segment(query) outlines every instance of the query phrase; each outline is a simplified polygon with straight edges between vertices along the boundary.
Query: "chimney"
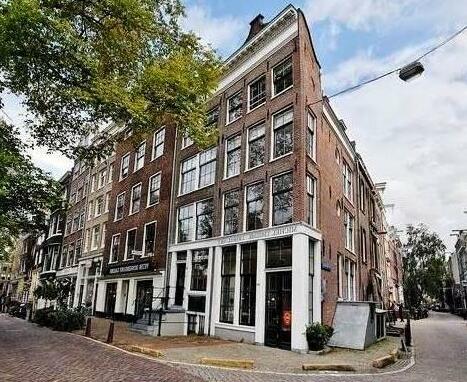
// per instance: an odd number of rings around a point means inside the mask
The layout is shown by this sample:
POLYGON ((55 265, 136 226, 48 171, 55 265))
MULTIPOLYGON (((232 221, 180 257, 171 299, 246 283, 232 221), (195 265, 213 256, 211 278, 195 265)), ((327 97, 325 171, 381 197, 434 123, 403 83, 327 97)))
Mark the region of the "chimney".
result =
POLYGON ((251 39, 263 29, 266 24, 264 22, 264 17, 262 14, 258 14, 250 23, 250 29, 249 34, 246 40, 247 42, 251 39))

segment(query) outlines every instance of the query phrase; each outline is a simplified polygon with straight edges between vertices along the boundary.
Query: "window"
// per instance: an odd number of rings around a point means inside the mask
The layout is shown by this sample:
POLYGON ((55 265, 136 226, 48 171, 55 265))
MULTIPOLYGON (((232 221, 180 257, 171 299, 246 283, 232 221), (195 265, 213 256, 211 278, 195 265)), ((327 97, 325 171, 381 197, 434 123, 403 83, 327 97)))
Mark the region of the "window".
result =
POLYGON ((269 268, 287 267, 292 266, 292 238, 290 237, 274 240, 270 240, 266 242, 266 267, 269 268))
POLYGON ((347 258, 342 258, 342 255, 339 260, 340 262, 340 268, 339 266, 340 272, 339 278, 341 281, 341 296, 344 300, 353 301, 356 299, 355 290, 355 274, 356 264, 351 260, 347 258))
POLYGON ((273 211, 272 221, 273 225, 278 225, 292 222, 293 202, 293 180, 292 173, 287 173, 282 175, 272 178, 272 203, 273 211))
POLYGON ((67 246, 63 246, 61 259, 60 262, 60 268, 61 268, 65 267, 67 258, 68 250, 67 246))
POLYGON ((361 244, 361 250, 362 260, 365 264, 367 261, 367 244, 366 233, 365 229, 361 228, 361 238, 360 236, 361 244))
POLYGON ((263 200, 264 184, 262 183, 251 185, 246 187, 246 230, 253 230, 263 228, 263 200))
POLYGON ((236 190, 224 194, 224 224, 223 231, 224 235, 228 235, 233 234, 238 232, 239 224, 239 213, 240 195, 240 191, 236 190))
POLYGON ((365 207, 366 203, 365 196, 366 198, 365 186, 363 180, 360 180, 359 189, 359 202, 361 211, 365 213, 365 207))
POLYGON ((72 242, 69 246, 66 261, 66 266, 68 266, 72 265, 72 262, 74 258, 74 245, 72 242))
POLYGON ((314 227, 315 225, 315 208, 316 210, 315 203, 316 200, 315 197, 316 181, 312 176, 308 175, 307 176, 307 223, 314 227))
POLYGON ((179 208, 178 217, 178 242, 184 242, 192 240, 193 233, 194 205, 184 206, 179 208))
POLYGON ((136 249, 136 234, 137 230, 135 227, 134 229, 128 230, 127 233, 126 239, 125 254, 124 258, 125 260, 129 259, 133 259, 134 253, 136 249))
POLYGON ((314 159, 315 157, 315 128, 316 120, 313 114, 309 111, 307 113, 307 125, 306 146, 306 151, 309 156, 314 159))
POLYGON ((94 192, 96 189, 96 174, 93 174, 91 177, 91 192, 94 192))
POLYGON ((213 184, 215 179, 217 149, 215 147, 202 152, 199 155, 199 188, 201 188, 213 184))
POLYGON ((85 233, 84 246, 84 252, 88 252, 90 247, 90 229, 86 229, 85 233))
POLYGON ((142 142, 137 148, 135 153, 135 157, 134 170, 135 172, 140 169, 144 166, 145 152, 146 146, 146 142, 142 142))
POLYGON ((227 124, 232 122, 242 117, 243 100, 242 91, 239 91, 228 99, 227 102, 227 124))
POLYGON ((127 128, 124 132, 124 139, 125 139, 129 138, 132 134, 132 130, 131 128, 127 128))
POLYGON ((80 220, 79 213, 77 212, 75 212, 73 222, 73 232, 77 231, 79 228, 80 220))
POLYGON ((67 219, 65 230, 66 235, 70 234, 72 229, 72 222, 71 217, 67 219))
POLYGON ((130 154, 126 154, 126 155, 122 157, 121 161, 120 176, 120 180, 121 180, 127 177, 129 173, 129 166, 130 154))
POLYGON ((354 218, 346 209, 344 212, 344 219, 345 241, 345 248, 353 252, 354 250, 354 218))
POLYGON ((213 219, 213 199, 208 200, 199 202, 196 205, 196 239, 203 239, 212 237, 213 219))
POLYGON ((248 88, 248 107, 250 111, 260 106, 265 103, 266 97, 266 76, 264 75, 258 79, 251 83, 248 88))
POLYGON ((225 177, 227 178, 240 174, 241 146, 241 134, 226 140, 226 162, 225 177))
POLYGON ((262 124, 249 128, 248 133, 248 148, 247 152, 248 158, 248 168, 250 169, 258 166, 264 164, 265 150, 265 123, 260 123, 262 124))
POLYGON ((114 166, 112 163, 109 167, 108 184, 112 183, 113 179, 113 174, 114 166))
POLYGON ((200 250, 194 250, 192 253, 192 263, 191 286, 190 290, 199 291, 206 291, 207 279, 208 257, 208 249, 202 249, 200 250))
POLYGON ((141 203, 141 190, 142 186, 141 183, 132 187, 131 195, 130 208, 130 215, 139 212, 141 203))
POLYGON ((160 196, 160 191, 161 175, 160 173, 150 177, 149 182, 148 193, 147 206, 151 206, 159 202, 160 196))
MULTIPOLYGON (((76 264, 81 257, 82 251, 82 240, 80 239, 76 241, 75 253, 74 255, 73 264, 76 264)), ((57 248, 58 250, 58 247, 54 247, 54 249, 57 248)))
POLYGON ((212 109, 207 113, 206 121, 207 119, 207 128, 215 128, 217 125, 219 114, 219 107, 216 107, 212 109))
POLYGON ((284 111, 278 113, 273 116, 273 158, 277 158, 293 151, 293 109, 291 108, 284 111))
POLYGON ((180 189, 181 195, 192 191, 196 189, 196 168, 197 156, 195 156, 186 160, 182 162, 181 169, 181 184, 180 189))
POLYGON ((220 317, 219 318, 220 322, 233 323, 234 319, 234 306, 235 284, 236 260, 236 246, 222 248, 222 258, 221 283, 220 317))
POLYGON ((110 257, 110 263, 119 261, 118 260, 119 249, 120 243, 120 234, 117 234, 112 236, 111 250, 110 257))
POLYGON ((79 185, 77 190, 76 199, 77 201, 82 199, 83 197, 83 185, 79 185))
POLYGON ((104 206, 104 201, 103 196, 101 196, 97 198, 95 202, 95 217, 99 216, 102 214, 104 206))
POLYGON ((239 323, 242 325, 255 326, 256 287, 257 253, 257 243, 252 243, 241 246, 240 282, 240 312, 239 323))
POLYGON ((124 208, 125 196, 125 192, 124 192, 120 194, 119 194, 116 199, 115 216, 115 220, 119 220, 123 218, 124 214, 124 208))
POLYGON ((165 128, 162 128, 154 134, 153 145, 152 159, 158 158, 159 157, 163 155, 164 149, 165 132, 165 128))
POLYGON ((352 172, 350 168, 346 162, 343 162, 343 188, 344 194, 349 201, 353 201, 352 180, 352 172))
POLYGON ((92 228, 91 250, 94 250, 98 248, 100 241, 100 227, 101 226, 97 225, 92 228))
POLYGON ((108 212, 109 211, 110 195, 111 195, 110 191, 106 193, 105 198, 105 208, 104 212, 108 212))
POLYGON ((107 230, 106 223, 103 223, 102 226, 101 242, 101 248, 104 248, 105 246, 105 242, 107 230))
POLYGON ((87 217, 89 221, 93 216, 93 213, 95 213, 94 208, 94 201, 91 200, 88 204, 88 212, 87 217))
POLYGON ((144 231, 144 237, 143 256, 153 256, 155 253, 156 228, 156 222, 153 222, 145 224, 144 231))
POLYGON ((98 187, 99 189, 103 187, 104 187, 107 174, 107 170, 105 169, 104 169, 99 172, 99 182, 98 187))
POLYGON ((284 61, 273 68, 273 88, 274 92, 273 95, 276 95, 284 91, 293 86, 293 74, 292 61, 292 57, 290 57, 284 61))
POLYGON ((182 149, 192 145, 194 143, 190 136, 186 134, 185 134, 182 139, 182 149))

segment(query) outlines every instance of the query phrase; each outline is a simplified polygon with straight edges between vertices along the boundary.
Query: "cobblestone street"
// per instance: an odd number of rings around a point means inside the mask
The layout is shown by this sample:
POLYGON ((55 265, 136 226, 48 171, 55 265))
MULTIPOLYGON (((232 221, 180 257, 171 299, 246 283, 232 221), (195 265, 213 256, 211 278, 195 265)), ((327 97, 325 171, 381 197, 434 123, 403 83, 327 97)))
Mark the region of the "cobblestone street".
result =
POLYGON ((120 351, 75 335, 54 332, 5 315, 0 315, 0 381, 39 381, 84 381, 195 381, 199 380, 218 381, 266 381, 270 382, 305 381, 368 381, 387 382, 391 381, 424 382, 439 381, 462 382, 467 372, 467 327, 466 322, 452 315, 439 313, 430 313, 430 318, 413 322, 413 331, 416 344, 416 365, 402 372, 389 368, 382 374, 363 375, 357 374, 341 374, 297 375, 289 374, 248 372, 179 364, 175 365, 145 358, 120 351))

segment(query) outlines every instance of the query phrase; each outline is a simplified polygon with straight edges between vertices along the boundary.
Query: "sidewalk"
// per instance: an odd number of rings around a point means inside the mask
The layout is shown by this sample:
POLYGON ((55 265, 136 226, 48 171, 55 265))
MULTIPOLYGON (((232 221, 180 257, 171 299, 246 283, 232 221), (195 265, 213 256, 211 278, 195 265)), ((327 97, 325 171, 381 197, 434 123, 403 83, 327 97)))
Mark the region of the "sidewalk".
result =
MULTIPOLYGON (((199 364, 202 358, 207 358, 241 360, 254 360, 253 370, 286 373, 303 373, 302 364, 308 364, 349 365, 354 368, 356 372, 379 372, 372 365, 373 360, 387 355, 400 345, 400 338, 389 337, 371 346, 363 351, 343 349, 335 349, 326 355, 300 354, 294 352, 262 346, 226 341, 211 337, 203 336, 153 337, 130 331, 127 323, 115 322, 114 340, 113 345, 127 349, 131 345, 147 348, 153 350, 158 350, 162 352, 162 361, 192 364, 199 364)), ((109 324, 109 320, 92 318, 92 337, 102 341, 106 341, 109 324)), ((79 334, 84 334, 84 331, 79 331, 79 334)))

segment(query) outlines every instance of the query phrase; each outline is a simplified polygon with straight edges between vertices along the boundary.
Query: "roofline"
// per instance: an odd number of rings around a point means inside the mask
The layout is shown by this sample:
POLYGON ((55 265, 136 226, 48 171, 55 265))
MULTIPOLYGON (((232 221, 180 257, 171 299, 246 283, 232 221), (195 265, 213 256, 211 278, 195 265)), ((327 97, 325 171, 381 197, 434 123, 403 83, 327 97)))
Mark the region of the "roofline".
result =
POLYGON ((319 69, 321 69, 321 65, 320 63, 314 47, 313 39, 311 33, 307 20, 304 13, 301 8, 298 8, 297 11, 299 15, 301 15, 304 21, 308 34, 308 36, 311 42, 311 45, 314 57, 315 60, 318 65, 319 69))

